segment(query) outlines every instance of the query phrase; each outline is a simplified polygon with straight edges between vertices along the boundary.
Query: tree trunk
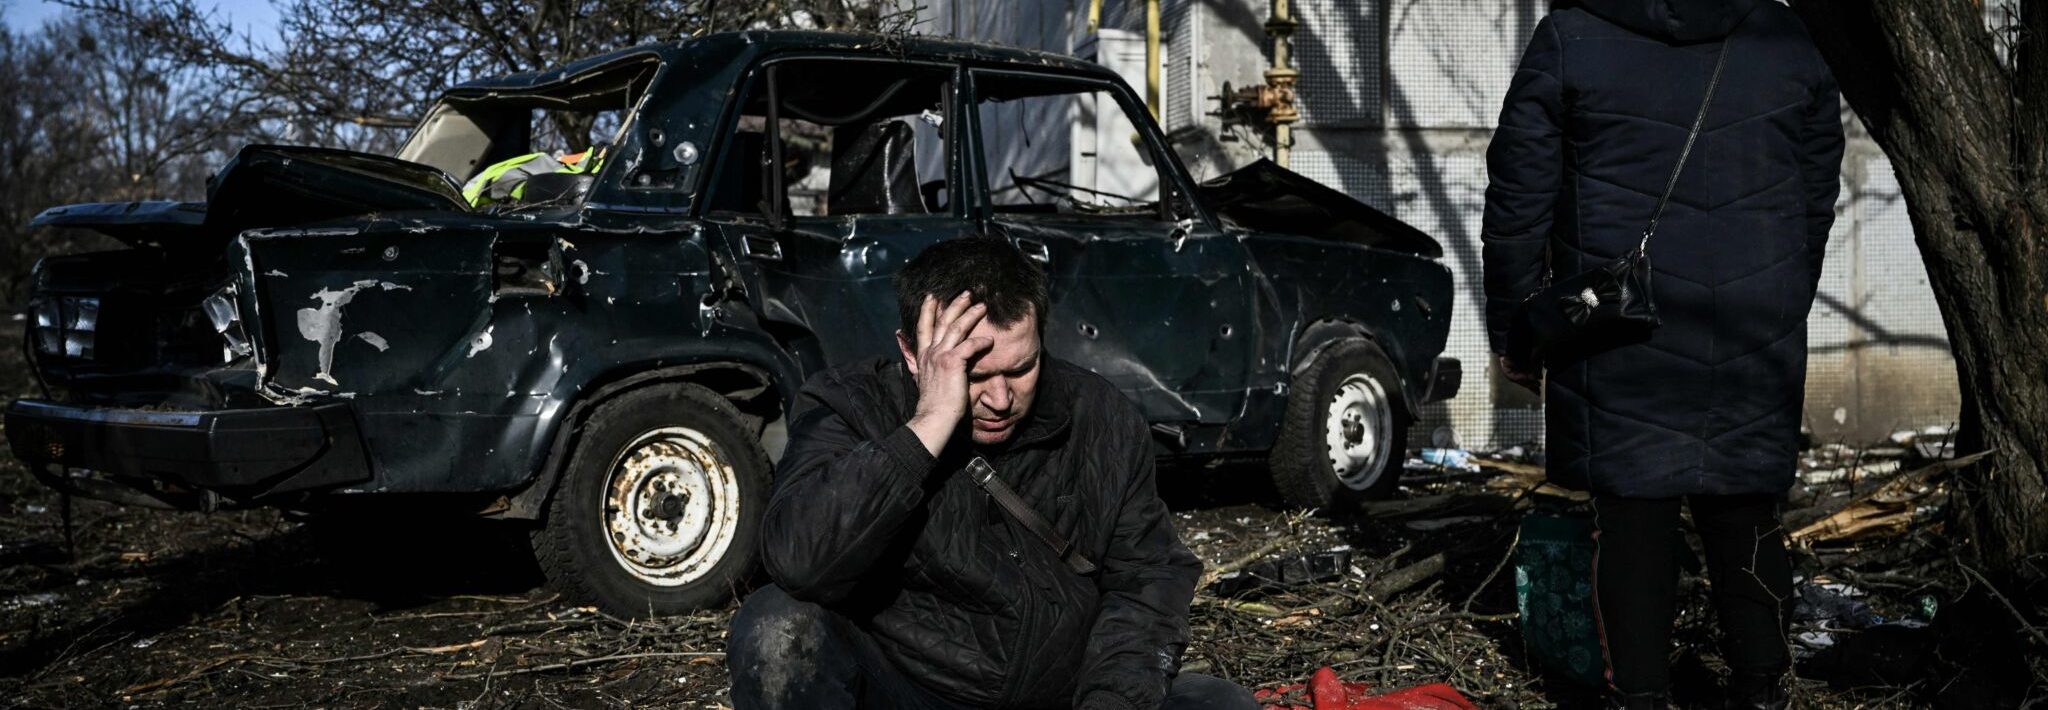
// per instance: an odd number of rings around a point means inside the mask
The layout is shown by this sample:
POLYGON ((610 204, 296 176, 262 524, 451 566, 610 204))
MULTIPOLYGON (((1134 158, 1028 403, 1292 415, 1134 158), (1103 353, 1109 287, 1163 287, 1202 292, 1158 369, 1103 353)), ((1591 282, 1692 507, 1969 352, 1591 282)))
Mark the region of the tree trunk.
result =
POLYGON ((1836 75, 1846 99, 1892 162, 1953 350, 1963 399, 1957 453, 1991 450, 1997 452, 1959 475, 1959 516, 1972 556, 2010 579, 2030 581, 2048 579, 2048 86, 2048 1, 2025 2, 2022 31, 2011 37, 2037 39, 2012 46, 2014 62, 2004 63, 1978 3, 1954 0, 1792 0, 1836 75))

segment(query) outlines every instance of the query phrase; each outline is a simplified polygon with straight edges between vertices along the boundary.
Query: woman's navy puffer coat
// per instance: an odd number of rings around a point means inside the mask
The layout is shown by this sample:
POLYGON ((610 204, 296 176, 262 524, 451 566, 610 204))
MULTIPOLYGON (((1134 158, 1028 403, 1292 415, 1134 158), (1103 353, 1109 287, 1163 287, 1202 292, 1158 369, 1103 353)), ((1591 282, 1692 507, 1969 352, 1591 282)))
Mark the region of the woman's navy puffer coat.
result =
POLYGON ((1495 350, 1502 351, 1516 305, 1543 285, 1546 270, 1562 278, 1619 256, 1636 246, 1681 150, 1720 51, 1729 55, 1702 131, 1650 244, 1655 302, 1664 323, 1648 340, 1572 361, 1551 363, 1545 395, 1551 479, 1608 496, 1655 498, 1697 494, 1781 493, 1791 482, 1797 456, 1806 364, 1806 325, 1834 212, 1843 142, 1837 86, 1800 22, 1788 8, 1768 0, 1587 0, 1549 14, 1537 26, 1507 95, 1488 155, 1490 176, 1483 231, 1488 326, 1495 350))

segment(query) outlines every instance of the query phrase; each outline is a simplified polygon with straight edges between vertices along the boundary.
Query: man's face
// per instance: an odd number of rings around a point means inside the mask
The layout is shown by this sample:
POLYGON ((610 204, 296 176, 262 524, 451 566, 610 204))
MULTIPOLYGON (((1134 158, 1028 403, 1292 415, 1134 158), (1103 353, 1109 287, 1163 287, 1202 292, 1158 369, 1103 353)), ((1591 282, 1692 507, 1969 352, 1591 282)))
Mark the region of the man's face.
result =
POLYGON ((994 445, 1010 440, 1032 406, 1040 370, 1041 351, 1036 317, 1028 315, 1007 327, 1000 327, 985 319, 968 336, 992 338, 993 345, 989 351, 969 364, 970 425, 974 442, 980 445, 994 445))
MULTIPOLYGON (((1010 440, 1032 407, 1040 369, 1041 352, 1036 315, 1027 314, 1016 323, 999 327, 985 318, 967 335, 967 339, 988 338, 993 344, 989 350, 968 363, 969 415, 967 424, 976 445, 996 445, 1010 440)), ((903 332, 898 331, 898 341, 905 359, 915 370, 916 350, 903 332)))

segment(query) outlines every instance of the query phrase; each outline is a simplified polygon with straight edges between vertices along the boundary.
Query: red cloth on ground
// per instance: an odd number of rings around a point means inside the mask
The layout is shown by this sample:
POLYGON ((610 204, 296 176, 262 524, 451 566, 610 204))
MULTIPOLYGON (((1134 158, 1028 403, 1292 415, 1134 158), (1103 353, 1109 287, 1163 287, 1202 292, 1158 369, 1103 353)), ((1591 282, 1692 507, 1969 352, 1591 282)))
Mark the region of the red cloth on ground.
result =
POLYGON ((1435 683, 1374 694, 1367 683, 1342 681, 1330 667, 1325 666, 1314 673, 1308 683, 1257 691, 1255 696, 1267 710, 1479 710, 1448 684, 1435 683), (1305 690, 1307 698, 1297 697, 1305 690), (1299 704, 1304 699, 1313 704, 1299 704))

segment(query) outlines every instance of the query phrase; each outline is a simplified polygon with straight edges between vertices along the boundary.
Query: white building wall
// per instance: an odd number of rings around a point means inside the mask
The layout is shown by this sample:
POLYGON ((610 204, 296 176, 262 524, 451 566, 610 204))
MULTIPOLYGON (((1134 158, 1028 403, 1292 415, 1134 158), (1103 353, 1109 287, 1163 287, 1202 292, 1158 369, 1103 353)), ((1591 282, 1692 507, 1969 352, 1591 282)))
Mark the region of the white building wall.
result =
MULTIPOLYGON (((1520 52, 1550 2, 1541 0, 1292 0, 1299 26, 1293 46, 1301 115, 1291 161, 1293 169, 1402 218, 1441 240, 1459 290, 1447 354, 1466 363, 1460 397, 1424 412, 1416 443, 1450 443, 1484 450, 1542 440, 1540 402, 1493 373, 1482 324, 1479 233, 1485 183, 1484 151, 1520 52)), ((1959 407, 1953 362, 1891 167, 1853 118, 1846 120, 1851 136, 1837 221, 1811 323, 1807 424, 1822 441, 1868 442, 1896 429, 1951 424, 1959 407)), ((1262 84, 1270 56, 1264 0, 1165 0, 1164 126, 1181 157, 1200 180, 1272 154, 1266 127, 1229 122, 1220 115, 1222 89, 1262 84)), ((928 0, 922 31, 1070 53, 1086 45, 1087 0, 928 0)), ((1105 0, 1103 27, 1143 33, 1142 0, 1105 0)), ((1142 67, 1118 67, 1142 93, 1142 67)))

